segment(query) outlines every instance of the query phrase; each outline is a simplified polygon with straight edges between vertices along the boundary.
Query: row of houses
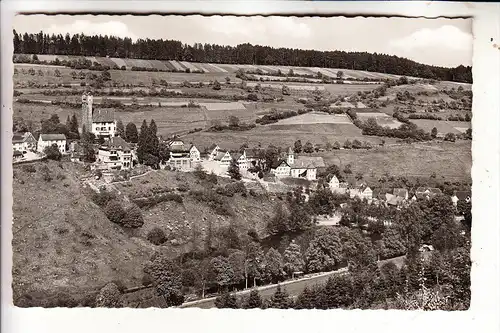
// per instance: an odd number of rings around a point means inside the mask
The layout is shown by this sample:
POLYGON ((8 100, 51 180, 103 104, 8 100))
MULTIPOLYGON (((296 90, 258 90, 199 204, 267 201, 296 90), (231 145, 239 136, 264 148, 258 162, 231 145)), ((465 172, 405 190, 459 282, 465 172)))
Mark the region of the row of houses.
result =
MULTIPOLYGON (((381 188, 373 190, 370 187, 363 183, 359 184, 350 184, 346 182, 341 182, 334 174, 328 183, 329 188, 332 193, 341 194, 346 194, 353 198, 365 199, 370 202, 375 201, 384 203, 390 206, 400 206, 411 201, 414 201, 433 198, 437 195, 443 194, 439 188, 427 187, 418 187, 413 195, 410 197, 408 189, 404 188, 395 188, 391 189, 381 188)), ((456 191, 451 197, 452 202, 455 207, 459 201, 470 202, 471 198, 470 192, 466 191, 456 191)))

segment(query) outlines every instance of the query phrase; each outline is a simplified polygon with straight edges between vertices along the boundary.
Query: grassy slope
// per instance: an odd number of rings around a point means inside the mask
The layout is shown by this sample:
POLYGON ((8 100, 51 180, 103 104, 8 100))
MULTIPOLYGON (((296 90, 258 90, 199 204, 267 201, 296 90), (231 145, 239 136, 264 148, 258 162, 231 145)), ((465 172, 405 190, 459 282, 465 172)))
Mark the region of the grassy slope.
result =
MULTIPOLYGON (((262 229, 274 206, 266 197, 252 197, 242 198, 239 194, 227 199, 234 213, 234 217, 222 217, 214 213, 211 209, 188 196, 183 203, 165 202, 143 212, 145 223, 140 230, 128 231, 108 221, 101 209, 84 194, 88 190, 81 186, 78 179, 84 174, 76 165, 66 162, 62 163, 63 169, 55 162, 47 162, 53 178, 49 183, 42 180, 40 169, 45 163, 34 163, 37 172, 29 173, 22 167, 14 167, 15 177, 13 187, 13 252, 13 287, 15 304, 22 304, 21 295, 29 294, 43 301, 61 292, 70 293, 77 299, 96 291, 106 283, 117 279, 127 287, 141 286, 142 267, 154 251, 161 249, 173 255, 192 248, 190 241, 191 231, 188 224, 202 231, 197 238, 200 243, 210 220, 215 228, 231 223, 237 227, 238 232, 244 233, 250 228, 262 229), (162 246, 154 246, 145 239, 147 233, 154 225, 166 230, 169 238, 183 241, 179 247, 168 242, 162 246), (175 227, 173 232, 168 232, 167 226, 175 227), (57 174, 65 175, 66 179, 58 179, 57 174)), ((193 189, 202 188, 191 174, 181 174, 177 177, 175 172, 159 171, 133 180, 129 187, 117 186, 124 195, 134 193, 136 188, 147 187, 143 182, 147 180, 150 185, 175 186, 182 183, 193 189)))
MULTIPOLYGON (((125 284, 134 285, 138 284, 142 276, 140 263, 146 260, 152 252, 153 247, 143 240, 135 237, 129 237, 123 229, 109 222, 99 207, 87 198, 76 177, 78 173, 70 163, 63 163, 63 170, 54 162, 48 162, 48 166, 55 178, 49 182, 42 181, 40 172, 30 173, 17 166, 14 171, 16 175, 13 185, 13 251, 13 281, 14 299, 27 292, 36 291, 44 291, 48 293, 64 290, 70 290, 77 293, 77 290, 98 288, 107 282, 117 279, 122 280, 125 284), (57 174, 64 174, 66 179, 57 179, 57 174)), ((38 171, 44 162, 34 164, 38 171)))

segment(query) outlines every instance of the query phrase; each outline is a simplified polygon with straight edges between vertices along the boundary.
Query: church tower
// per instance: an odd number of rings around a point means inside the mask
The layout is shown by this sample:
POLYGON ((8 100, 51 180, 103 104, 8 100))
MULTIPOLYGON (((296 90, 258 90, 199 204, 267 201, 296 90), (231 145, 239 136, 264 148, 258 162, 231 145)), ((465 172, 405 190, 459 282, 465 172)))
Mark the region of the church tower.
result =
POLYGON ((294 153, 291 147, 289 147, 287 157, 287 162, 289 166, 290 164, 290 166, 294 164, 294 153))
POLYGON ((92 131, 92 119, 93 111, 92 107, 93 101, 93 96, 88 93, 84 93, 82 96, 82 129, 85 124, 85 127, 88 132, 92 131))

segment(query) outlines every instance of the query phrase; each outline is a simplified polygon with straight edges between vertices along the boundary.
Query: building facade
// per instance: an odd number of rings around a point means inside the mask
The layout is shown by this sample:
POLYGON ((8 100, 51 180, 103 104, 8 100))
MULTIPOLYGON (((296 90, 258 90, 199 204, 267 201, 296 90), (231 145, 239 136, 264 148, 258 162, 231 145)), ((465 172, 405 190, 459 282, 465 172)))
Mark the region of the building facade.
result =
POLYGON ((30 151, 34 151, 36 150, 37 142, 33 135, 29 132, 24 132, 26 133, 16 133, 13 135, 12 142, 13 150, 14 150, 22 152, 30 151))
POLYGON ((120 137, 112 137, 104 142, 99 148, 97 157, 96 161, 100 168, 110 170, 127 170, 133 168, 133 160, 132 149, 126 141, 120 137))
POLYGON ((92 116, 92 125, 91 130, 94 135, 98 138, 102 138, 109 139, 115 137, 116 133, 116 123, 115 118, 114 111, 110 110, 97 110, 92 116))
POLYGON ((52 144, 56 144, 61 154, 65 154, 66 152, 66 138, 64 134, 40 134, 37 146, 37 151, 41 153, 43 153, 43 152, 45 148, 54 145, 52 144))

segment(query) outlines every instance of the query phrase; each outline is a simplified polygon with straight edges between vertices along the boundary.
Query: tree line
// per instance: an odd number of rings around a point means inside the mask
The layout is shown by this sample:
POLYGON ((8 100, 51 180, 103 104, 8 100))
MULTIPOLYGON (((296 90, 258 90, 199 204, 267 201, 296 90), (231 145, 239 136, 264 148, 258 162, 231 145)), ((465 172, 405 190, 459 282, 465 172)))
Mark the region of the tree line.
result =
POLYGON ((275 65, 312 67, 321 67, 360 70, 419 77, 432 79, 472 83, 472 67, 461 65, 455 68, 447 68, 420 64, 405 58, 383 54, 362 52, 322 51, 285 48, 277 48, 246 43, 235 46, 227 46, 204 43, 184 44, 180 41, 157 39, 139 39, 134 42, 129 38, 97 35, 89 36, 82 34, 70 35, 54 34, 50 35, 42 32, 35 34, 18 34, 14 29, 14 53, 41 54, 56 54, 82 56, 92 56, 162 60, 172 60, 200 62, 240 64, 275 65))

